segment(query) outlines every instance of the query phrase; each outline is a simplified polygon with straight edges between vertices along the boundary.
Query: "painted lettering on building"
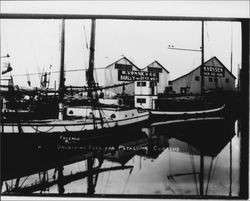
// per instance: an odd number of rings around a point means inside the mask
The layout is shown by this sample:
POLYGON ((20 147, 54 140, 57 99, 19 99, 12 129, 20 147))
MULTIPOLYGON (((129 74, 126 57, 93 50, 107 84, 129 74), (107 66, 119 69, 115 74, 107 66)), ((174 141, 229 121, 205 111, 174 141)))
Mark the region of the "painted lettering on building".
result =
POLYGON ((225 69, 221 67, 208 66, 204 66, 203 69, 203 76, 218 77, 224 77, 225 75, 225 69))
POLYGON ((150 81, 159 82, 159 73, 155 72, 136 71, 124 70, 118 70, 118 81, 150 81))
POLYGON ((132 65, 124 64, 115 64, 115 69, 124 70, 132 70, 132 65))

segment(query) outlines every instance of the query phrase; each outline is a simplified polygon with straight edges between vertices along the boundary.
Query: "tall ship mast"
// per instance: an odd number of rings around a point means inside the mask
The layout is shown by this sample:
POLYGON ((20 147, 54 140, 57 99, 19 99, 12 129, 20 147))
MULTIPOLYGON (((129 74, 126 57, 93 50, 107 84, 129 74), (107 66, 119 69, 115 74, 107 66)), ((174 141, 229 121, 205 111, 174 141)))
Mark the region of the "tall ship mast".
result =
POLYGON ((91 30, 90 47, 89 62, 89 66, 87 71, 86 72, 87 86, 88 84, 89 89, 88 93, 88 97, 89 99, 93 99, 93 95, 92 90, 94 90, 96 84, 94 78, 94 61, 95 43, 95 37, 96 21, 97 20, 93 19, 91 21, 91 30))
POLYGON ((59 114, 58 118, 62 120, 63 118, 63 102, 65 87, 65 72, 64 65, 65 47, 65 21, 66 20, 62 19, 61 30, 61 38, 60 42, 61 46, 60 57, 60 70, 59 87, 59 114))
POLYGON ((9 120, 5 117, 7 113, 3 114, 4 118, 1 122, 5 136, 9 133, 23 133, 23 135, 33 133, 41 133, 53 135, 62 135, 69 134, 76 135, 80 138, 86 138, 87 134, 83 134, 90 132, 92 136, 94 135, 98 137, 102 133, 106 133, 106 130, 121 128, 134 125, 148 120, 149 115, 149 111, 135 108, 115 107, 108 105, 103 106, 103 105, 96 104, 97 97, 93 95, 98 89, 95 82, 93 73, 94 69, 95 34, 95 24, 96 20, 92 18, 91 29, 90 49, 89 62, 89 66, 86 77, 88 86, 87 88, 89 104, 83 102, 82 105, 75 107, 64 104, 65 94, 66 94, 64 61, 65 57, 65 20, 62 18, 60 43, 61 41, 60 56, 60 65, 59 88, 59 110, 58 117, 51 119, 30 119, 26 120, 17 118, 9 120), (96 131, 93 134, 92 131, 96 131))
POLYGON ((201 94, 203 95, 205 91, 204 86, 204 74, 203 70, 204 66, 204 21, 201 21, 201 94))

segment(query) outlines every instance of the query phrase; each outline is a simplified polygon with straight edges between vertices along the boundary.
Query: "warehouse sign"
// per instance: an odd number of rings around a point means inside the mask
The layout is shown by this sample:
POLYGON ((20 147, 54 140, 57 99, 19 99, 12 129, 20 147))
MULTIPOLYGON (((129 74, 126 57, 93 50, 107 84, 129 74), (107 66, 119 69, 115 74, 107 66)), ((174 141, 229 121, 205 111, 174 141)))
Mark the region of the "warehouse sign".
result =
POLYGON ((225 76, 225 72, 224 68, 220 67, 210 66, 204 66, 203 69, 203 74, 204 76, 219 77, 223 77, 225 76))
POLYGON ((161 73, 162 72, 162 68, 148 67, 148 71, 151 72, 156 72, 161 73))
POLYGON ((124 70, 132 70, 132 65, 124 64, 115 64, 115 69, 124 70))
POLYGON ((124 70, 118 70, 118 81, 150 81, 159 82, 159 73, 155 72, 136 71, 124 70))

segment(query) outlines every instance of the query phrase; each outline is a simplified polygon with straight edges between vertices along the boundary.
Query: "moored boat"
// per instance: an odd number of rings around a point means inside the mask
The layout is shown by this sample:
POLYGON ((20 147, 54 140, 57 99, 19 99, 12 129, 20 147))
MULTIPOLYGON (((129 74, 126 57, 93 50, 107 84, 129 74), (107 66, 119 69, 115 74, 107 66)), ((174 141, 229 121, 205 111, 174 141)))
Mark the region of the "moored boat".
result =
POLYGON ((162 119, 164 120, 183 119, 196 118, 207 117, 216 116, 220 116, 222 115, 225 108, 225 105, 220 106, 222 107, 213 108, 211 109, 191 111, 163 111, 151 110, 150 113, 150 118, 154 120, 162 119))
POLYGON ((45 133, 62 132, 60 133, 67 132, 72 132, 94 130, 106 128, 110 128, 120 126, 132 125, 137 123, 141 123, 147 121, 149 116, 149 112, 139 109, 122 109, 118 110, 111 108, 104 110, 93 110, 93 113, 88 115, 84 117, 84 116, 77 118, 67 120, 67 119, 63 120, 57 119, 35 120, 24 121, 14 122, 6 122, 2 121, 2 131, 4 134, 11 133, 13 134, 18 133, 35 133, 33 134, 39 133, 43 134, 45 133), (99 111, 98 117, 93 114, 98 114, 99 111))
POLYGON ((95 82, 93 74, 94 60, 94 46, 95 24, 95 19, 92 19, 91 34, 91 44, 90 51, 89 68, 86 75, 88 87, 86 87, 88 94, 87 100, 88 104, 77 107, 71 106, 64 104, 65 91, 64 64, 64 20, 62 20, 61 49, 61 59, 60 80, 59 89, 57 92, 59 95, 57 102, 58 111, 57 118, 51 118, 51 117, 40 119, 35 118, 33 113, 34 120, 33 118, 26 119, 22 119, 21 116, 27 116, 26 112, 29 116, 30 111, 24 111, 25 115, 17 116, 18 110, 14 111, 11 120, 8 117, 6 111, 2 111, 1 116, 1 134, 5 136, 4 140, 8 140, 8 135, 21 135, 25 139, 30 137, 31 141, 36 135, 41 135, 44 137, 48 136, 48 141, 52 135, 59 136, 73 136, 83 140, 86 136, 91 137, 96 137, 105 133, 111 133, 114 131, 118 133, 120 129, 126 128, 130 126, 134 127, 136 124, 140 124, 148 120, 149 116, 149 112, 145 110, 133 108, 102 107, 95 95, 99 85, 95 82), (84 109, 88 111, 87 113, 83 113, 84 109))

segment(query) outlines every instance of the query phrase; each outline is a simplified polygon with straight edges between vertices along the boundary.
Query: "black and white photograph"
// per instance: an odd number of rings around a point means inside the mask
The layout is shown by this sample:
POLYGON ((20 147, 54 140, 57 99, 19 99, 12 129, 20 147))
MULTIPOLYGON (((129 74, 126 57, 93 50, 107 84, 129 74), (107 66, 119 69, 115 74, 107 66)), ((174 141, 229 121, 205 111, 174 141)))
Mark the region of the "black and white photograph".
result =
POLYGON ((0 24, 1 53, 0 88, 1 190, 1 199, 22 198, 96 198, 173 199, 248 199, 249 127, 249 94, 250 34, 249 1, 203 1, 1 1, 0 24))

